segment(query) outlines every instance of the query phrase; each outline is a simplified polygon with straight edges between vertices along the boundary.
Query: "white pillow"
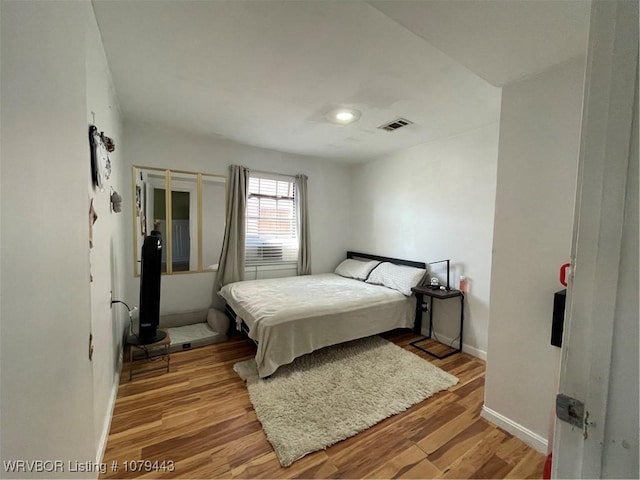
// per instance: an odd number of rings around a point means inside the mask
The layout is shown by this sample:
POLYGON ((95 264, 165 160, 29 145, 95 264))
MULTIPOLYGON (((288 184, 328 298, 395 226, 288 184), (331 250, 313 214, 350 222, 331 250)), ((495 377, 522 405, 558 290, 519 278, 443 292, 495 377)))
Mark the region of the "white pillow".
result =
POLYGON ((372 271, 366 282, 371 284, 382 285, 400 292, 407 296, 412 295, 411 288, 418 285, 426 273, 426 269, 421 269, 412 267, 393 264, 385 261, 372 271))
POLYGON ((336 274, 347 278, 351 278, 359 280, 366 280, 371 272, 380 262, 378 261, 363 261, 351 259, 346 259, 337 266, 334 272, 336 274))

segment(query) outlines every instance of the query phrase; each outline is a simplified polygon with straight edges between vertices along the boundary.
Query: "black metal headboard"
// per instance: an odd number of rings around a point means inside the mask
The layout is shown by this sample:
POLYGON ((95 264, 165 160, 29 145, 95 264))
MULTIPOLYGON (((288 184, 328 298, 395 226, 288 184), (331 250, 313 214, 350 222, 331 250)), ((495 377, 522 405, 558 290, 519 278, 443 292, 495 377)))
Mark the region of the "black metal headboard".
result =
POLYGON ((354 258, 358 258, 381 261, 382 262, 390 262, 395 264, 409 266, 419 268, 426 269, 426 263, 424 262, 413 261, 394 258, 375 255, 364 253, 349 251, 347 251, 347 258, 350 259, 354 258))

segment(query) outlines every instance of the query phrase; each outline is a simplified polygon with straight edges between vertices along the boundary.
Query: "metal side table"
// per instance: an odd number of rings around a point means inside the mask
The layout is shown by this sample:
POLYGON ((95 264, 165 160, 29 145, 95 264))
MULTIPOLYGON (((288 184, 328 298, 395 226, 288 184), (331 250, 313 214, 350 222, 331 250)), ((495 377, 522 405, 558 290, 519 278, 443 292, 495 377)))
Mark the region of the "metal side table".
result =
POLYGON ((439 359, 443 359, 462 351, 463 339, 464 309, 464 293, 459 290, 446 290, 432 289, 425 286, 411 288, 417 297, 416 316, 414 326, 414 331, 420 334, 422 330, 422 313, 426 310, 429 314, 429 326, 428 335, 410 343, 414 347, 439 359), (434 299, 444 300, 457 297, 460 298, 460 316, 459 339, 459 347, 443 355, 440 355, 418 345, 426 340, 432 339, 433 325, 434 299), (427 305, 425 302, 425 296, 429 298, 427 305))

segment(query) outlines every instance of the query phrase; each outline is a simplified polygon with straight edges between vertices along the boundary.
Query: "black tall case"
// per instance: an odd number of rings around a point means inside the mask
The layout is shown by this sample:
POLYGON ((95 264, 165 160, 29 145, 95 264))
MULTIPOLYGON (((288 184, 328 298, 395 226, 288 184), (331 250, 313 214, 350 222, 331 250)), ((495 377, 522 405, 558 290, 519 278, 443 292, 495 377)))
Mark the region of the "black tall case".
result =
POLYGON ((161 276, 162 239, 159 233, 154 231, 151 235, 146 237, 142 248, 140 290, 140 305, 139 330, 138 337, 141 342, 150 342, 158 341, 157 332, 159 321, 161 276))

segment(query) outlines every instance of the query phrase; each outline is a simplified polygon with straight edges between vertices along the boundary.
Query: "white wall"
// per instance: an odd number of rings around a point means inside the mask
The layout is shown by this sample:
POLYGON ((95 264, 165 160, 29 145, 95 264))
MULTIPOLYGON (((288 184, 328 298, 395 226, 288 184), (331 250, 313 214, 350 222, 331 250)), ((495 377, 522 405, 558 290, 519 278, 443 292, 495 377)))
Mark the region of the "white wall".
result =
MULTIPOLYGON (((95 461, 92 366, 87 354, 91 314, 89 273, 87 177, 89 173, 85 72, 85 21, 91 9, 89 3, 65 2, 3 2, 1 6, 1 103, 2 193, 1 310, 1 380, 2 416, 0 422, 2 460, 55 459, 65 461, 95 461)), ((72 477, 70 472, 25 472, 21 476, 72 477)), ((16 476, 3 470, 2 477, 16 476)))
MULTIPOLYGON (((493 124, 467 133, 413 147, 353 168, 352 176, 351 249, 400 258, 430 262, 449 258, 452 263, 452 286, 457 287, 459 274, 465 274, 470 280, 470 288, 466 300, 466 312, 463 343, 465 350, 481 357, 486 356, 489 309, 489 289, 498 143, 498 124, 493 124)), ((458 334, 458 302, 440 302, 434 320, 436 331, 442 339, 454 339, 458 334)))
MULTIPOLYGON (((228 165, 239 164, 250 168, 287 174, 305 173, 309 178, 308 183, 312 260, 313 273, 331 272, 344 256, 348 243, 350 197, 349 192, 349 167, 322 159, 295 155, 248 146, 225 140, 177 131, 159 126, 127 121, 124 126, 124 136, 125 162, 130 166, 126 181, 131 182, 130 165, 198 171, 204 173, 228 175, 228 165)), ((161 313, 173 313, 204 309, 211 305, 214 273, 192 273, 162 276, 161 313)), ((131 197, 131 186, 125 192, 128 252, 127 250, 127 301, 135 305, 139 303, 139 278, 133 276, 133 245, 131 197)), ((265 272, 263 278, 271 273, 265 272)))
POLYGON ((112 212, 110 205, 111 188, 121 194, 130 186, 124 177, 128 170, 123 164, 123 153, 120 116, 116 95, 95 17, 92 10, 86 19, 86 113, 87 125, 94 124, 109 137, 113 139, 117 149, 109 154, 112 172, 102 191, 94 186, 91 175, 87 178, 88 196, 92 199, 98 218, 93 227, 93 247, 90 251, 91 285, 91 328, 94 348, 92 361, 94 390, 94 419, 95 441, 100 456, 106 443, 113 404, 117 391, 123 345, 123 331, 129 319, 126 308, 118 304, 111 306, 111 291, 115 300, 124 295, 125 287, 124 283, 126 267, 124 255, 125 247, 125 237, 124 214, 112 212))
POLYGON ((116 392, 125 313, 110 310, 110 291, 124 291, 124 231, 122 214, 111 214, 109 206, 110 188, 122 191, 123 169, 120 160, 120 123, 116 99, 93 10, 89 2, 2 2, 2 237, 1 306, 2 410, 1 429, 2 460, 61 460, 63 467, 50 471, 3 472, 1 476, 96 477, 98 472, 72 472, 68 462, 95 462, 100 459, 108 431, 112 403, 116 392), (111 156, 113 170, 104 192, 94 189, 91 182, 88 125, 93 122, 93 111, 97 126, 116 141, 119 150, 111 156), (89 200, 93 198, 98 217, 93 229, 93 249, 89 249, 89 200), (93 360, 89 360, 89 334, 93 334, 93 360))
POLYGON ((547 441, 557 385, 560 349, 550 345, 550 341, 554 292, 563 289, 558 280, 558 267, 569 261, 571 242, 579 144, 584 68, 584 60, 574 60, 503 88, 501 117, 491 281, 491 306, 485 396, 484 416, 515 434, 546 454, 547 441))

